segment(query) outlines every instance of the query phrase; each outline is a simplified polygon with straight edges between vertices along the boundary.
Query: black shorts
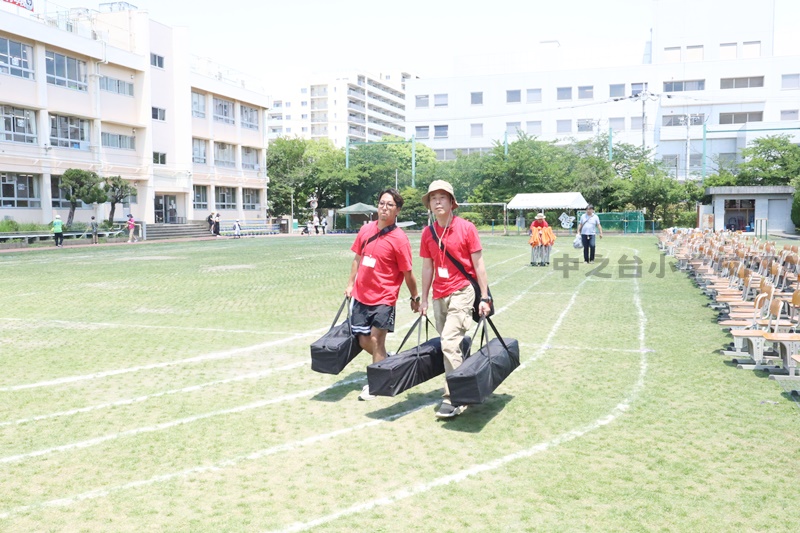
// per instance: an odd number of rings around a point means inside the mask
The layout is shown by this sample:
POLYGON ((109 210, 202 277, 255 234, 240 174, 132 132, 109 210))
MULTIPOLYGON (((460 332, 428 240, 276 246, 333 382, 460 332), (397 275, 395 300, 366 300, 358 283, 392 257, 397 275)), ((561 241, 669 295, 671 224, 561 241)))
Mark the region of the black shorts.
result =
POLYGON ((377 305, 369 306, 354 299, 351 315, 351 330, 353 334, 360 335, 370 335, 372 327, 393 332, 395 320, 395 307, 387 305, 377 305))

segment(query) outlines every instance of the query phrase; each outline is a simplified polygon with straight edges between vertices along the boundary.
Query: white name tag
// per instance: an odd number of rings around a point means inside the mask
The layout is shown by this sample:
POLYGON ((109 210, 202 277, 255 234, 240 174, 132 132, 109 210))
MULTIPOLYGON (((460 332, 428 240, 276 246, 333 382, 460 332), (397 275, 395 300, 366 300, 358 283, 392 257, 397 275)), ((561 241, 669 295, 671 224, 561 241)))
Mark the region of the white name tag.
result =
POLYGON ((373 257, 368 256, 364 256, 362 259, 362 265, 369 268, 374 268, 376 264, 376 259, 373 257))
POLYGON ((438 276, 445 279, 449 278, 449 273, 447 268, 445 267, 438 267, 438 276))

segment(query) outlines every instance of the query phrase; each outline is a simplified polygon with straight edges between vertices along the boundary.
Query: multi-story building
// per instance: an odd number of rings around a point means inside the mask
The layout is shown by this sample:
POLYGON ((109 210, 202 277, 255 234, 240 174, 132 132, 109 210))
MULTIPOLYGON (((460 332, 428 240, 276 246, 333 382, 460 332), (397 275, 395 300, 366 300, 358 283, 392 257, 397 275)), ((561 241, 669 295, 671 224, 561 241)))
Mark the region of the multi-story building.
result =
MULTIPOLYGON (((136 193, 122 206, 117 206, 118 219, 128 212, 147 222, 180 222, 204 219, 210 211, 222 213, 222 218, 265 219, 268 182, 264 168, 266 153, 266 111, 269 98, 256 82, 190 55, 188 29, 166 26, 150 19, 148 14, 123 1, 100 5, 100 12, 77 8, 67 12, 21 15, 4 3, 0 15, 0 215, 22 222, 49 222, 58 213, 63 215, 70 208, 59 178, 69 168, 96 171, 101 177, 120 176, 136 187, 136 193)), ((107 218, 111 205, 82 206, 75 215, 78 221, 107 218)))
POLYGON ((673 0, 656 2, 652 40, 643 47, 647 51, 643 64, 624 67, 557 70, 449 78, 408 80, 407 132, 434 149, 439 159, 453 159, 457 152, 488 152, 496 142, 512 142, 520 132, 548 141, 584 140, 605 132, 615 140, 648 147, 679 179, 700 177, 737 158, 740 150, 757 137, 784 132, 800 143, 800 54, 795 26, 776 24, 781 18, 781 8, 790 0, 776 0, 763 5, 743 0, 710 0, 703 2, 673 0))
POLYGON ((402 72, 398 73, 372 75, 364 73, 354 73, 329 79, 320 79, 273 97, 268 117, 269 140, 281 137, 296 137, 309 139, 330 138, 336 147, 344 147, 348 139, 356 142, 378 141, 385 136, 406 137, 405 121, 406 117, 405 84, 411 75, 402 72))

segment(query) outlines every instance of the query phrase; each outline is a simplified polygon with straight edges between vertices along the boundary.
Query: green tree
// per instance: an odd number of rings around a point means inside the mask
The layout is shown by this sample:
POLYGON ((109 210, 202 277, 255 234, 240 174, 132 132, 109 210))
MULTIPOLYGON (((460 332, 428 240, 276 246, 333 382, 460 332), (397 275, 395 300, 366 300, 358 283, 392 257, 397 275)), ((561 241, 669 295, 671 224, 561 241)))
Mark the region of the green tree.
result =
POLYGON ((800 179, 800 146, 794 144, 788 135, 775 135, 756 139, 747 147, 741 151, 744 161, 738 166, 738 185, 782 185, 797 184, 800 179))
POLYGON ((136 193, 136 188, 120 176, 113 176, 104 178, 103 183, 107 198, 111 205, 108 222, 109 224, 113 223, 115 212, 116 204, 121 203, 129 196, 136 193))
POLYGON ((101 186, 101 179, 95 172, 76 169, 67 169, 61 177, 61 187, 65 192, 65 197, 70 203, 70 209, 66 225, 71 226, 74 219, 74 213, 80 202, 85 204, 104 203, 108 200, 105 192, 101 186))
POLYGON ((679 182, 672 178, 668 174, 662 167, 655 163, 641 163, 632 169, 629 191, 629 201, 636 209, 647 209, 647 216, 655 220, 661 215, 663 217, 666 207, 681 200, 683 196, 683 188, 679 182), (661 213, 658 208, 662 208, 661 213))

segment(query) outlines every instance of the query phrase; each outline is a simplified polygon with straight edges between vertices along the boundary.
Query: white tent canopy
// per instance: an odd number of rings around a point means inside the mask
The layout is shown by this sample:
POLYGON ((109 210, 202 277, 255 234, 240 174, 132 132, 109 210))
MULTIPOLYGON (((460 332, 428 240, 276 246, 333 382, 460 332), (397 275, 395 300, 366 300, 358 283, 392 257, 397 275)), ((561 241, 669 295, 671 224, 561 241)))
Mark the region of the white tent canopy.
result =
POLYGON ((580 192, 562 192, 560 193, 526 193, 518 194, 508 203, 507 208, 510 210, 528 210, 567 209, 584 209, 589 205, 580 192))

